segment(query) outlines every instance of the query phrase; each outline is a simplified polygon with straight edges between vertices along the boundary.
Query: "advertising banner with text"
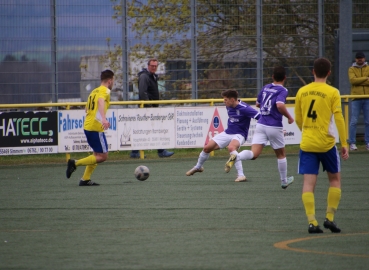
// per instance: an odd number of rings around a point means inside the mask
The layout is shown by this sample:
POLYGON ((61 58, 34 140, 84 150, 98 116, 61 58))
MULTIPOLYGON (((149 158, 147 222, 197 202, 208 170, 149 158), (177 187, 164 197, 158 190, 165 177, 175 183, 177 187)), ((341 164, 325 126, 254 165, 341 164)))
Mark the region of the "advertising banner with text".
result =
MULTIPOLYGON (((88 152, 92 150, 88 144, 85 136, 83 127, 85 118, 85 110, 59 110, 57 116, 59 143, 58 150, 60 153, 83 152, 88 152)), ((117 110, 113 109, 107 111, 107 118, 110 123, 110 128, 104 132, 107 139, 109 151, 113 151, 118 150, 117 143, 117 110)))
POLYGON ((174 130, 175 126, 174 108, 150 108, 128 109, 118 109, 118 138, 119 150, 141 150, 173 148, 175 147, 175 134, 174 130))
POLYGON ((27 112, 6 112, 0 113, 0 155, 19 155, 34 154, 57 153, 58 144, 57 127, 57 112, 35 111, 29 111, 27 112))
MULTIPOLYGON (((225 106, 218 106, 214 107, 182 107, 184 108, 177 107, 175 112, 176 120, 176 148, 195 148, 202 147, 214 136, 227 128, 228 118, 227 110, 225 106)), ((283 116, 283 127, 285 144, 288 145, 299 144, 301 140, 301 133, 296 123, 288 124, 287 118, 283 116)), ((251 145, 257 121, 255 119, 251 119, 248 136, 244 146, 249 146, 251 145)), ((287 109, 292 116, 294 116, 294 107, 287 107, 287 109)), ((336 128, 335 129, 336 142, 339 142, 338 132, 336 128)), ((256 106, 252 106, 257 110, 256 106)))
MULTIPOLYGON (((107 118, 111 125, 105 133, 108 143, 109 151, 140 150, 182 148, 202 148, 211 138, 227 129, 228 116, 225 106, 209 106, 205 107, 174 107, 152 108, 118 109, 108 109, 107 118)), ((92 151, 86 140, 83 128, 85 114, 85 110, 62 110, 55 112, 12 112, 0 113, 0 155, 13 155, 55 153, 88 152, 92 151)), ((301 139, 301 133, 295 123, 288 124, 287 118, 283 117, 283 125, 285 144, 299 144, 301 139)), ((256 120, 252 119, 250 125, 248 137, 244 145, 247 146, 251 145, 256 125, 256 120)), ((294 107, 287 107, 290 114, 294 116, 294 107)), ((335 127, 336 142, 339 142, 338 133, 335 127)))

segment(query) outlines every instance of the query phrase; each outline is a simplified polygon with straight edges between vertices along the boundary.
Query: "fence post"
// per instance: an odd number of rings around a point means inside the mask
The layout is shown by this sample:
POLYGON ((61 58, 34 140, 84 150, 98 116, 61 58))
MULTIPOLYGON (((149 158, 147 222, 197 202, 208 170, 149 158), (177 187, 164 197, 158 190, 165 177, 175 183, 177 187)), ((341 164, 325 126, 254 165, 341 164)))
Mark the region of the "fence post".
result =
MULTIPOLYGON (((68 159, 69 160, 71 156, 70 153, 66 153, 66 160, 68 163, 68 159)), ((66 109, 66 110, 70 110, 70 104, 67 104, 66 109)))
POLYGON ((338 80, 339 84, 338 83, 338 88, 341 94, 350 94, 350 88, 351 88, 348 77, 348 69, 352 63, 352 28, 352 5, 353 5, 351 0, 340 0, 339 13, 340 11, 339 20, 339 69, 338 76, 339 76, 338 80))
POLYGON ((50 0, 50 14, 51 26, 50 24, 51 32, 51 78, 52 102, 57 104, 58 100, 58 76, 57 71, 58 73, 57 66, 57 28, 56 21, 57 23, 56 16, 56 0, 50 0))
POLYGON ((262 27, 263 29, 262 20, 262 0, 257 0, 256 7, 257 12, 256 21, 256 28, 257 38, 256 36, 257 42, 257 93, 259 92, 263 85, 263 44, 262 27))
POLYGON ((196 34, 197 36, 196 29, 196 22, 197 24, 196 15, 196 0, 191 0, 191 75, 192 95, 192 99, 197 99, 198 97, 197 76, 197 41, 196 34))
POLYGON ((344 99, 344 117, 345 121, 346 131, 347 138, 349 138, 349 99, 350 98, 346 97, 344 99))

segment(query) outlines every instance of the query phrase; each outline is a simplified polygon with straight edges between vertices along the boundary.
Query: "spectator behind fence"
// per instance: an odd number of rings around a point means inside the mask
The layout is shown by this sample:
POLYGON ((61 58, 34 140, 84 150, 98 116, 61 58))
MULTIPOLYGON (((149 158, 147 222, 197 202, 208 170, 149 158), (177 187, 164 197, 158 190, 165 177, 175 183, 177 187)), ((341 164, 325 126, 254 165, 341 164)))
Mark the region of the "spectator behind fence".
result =
MULTIPOLYGON (((369 67, 365 59, 365 54, 362 52, 357 52, 355 57, 355 61, 352 65, 348 70, 349 79, 351 84, 351 95, 369 95, 369 67)), ((356 136, 357 124, 361 109, 363 111, 365 126, 365 136, 364 138, 367 150, 369 150, 369 98, 354 98, 351 102, 351 118, 349 126, 349 138, 348 142, 350 145, 350 150, 357 150, 356 141, 356 136)))
MULTIPOLYGON (((148 68, 143 68, 141 72, 138 73, 138 77, 139 99, 142 100, 158 100, 160 99, 158 87, 158 75, 155 73, 158 67, 158 60, 154 58, 150 58, 148 62, 148 68)), ((158 149, 157 151, 159 157, 168 157, 172 156, 175 152, 171 152, 164 149, 158 149)), ((132 150, 130 154, 130 158, 140 158, 139 150, 132 150)), ((145 104, 144 107, 158 107, 158 104, 145 104)))

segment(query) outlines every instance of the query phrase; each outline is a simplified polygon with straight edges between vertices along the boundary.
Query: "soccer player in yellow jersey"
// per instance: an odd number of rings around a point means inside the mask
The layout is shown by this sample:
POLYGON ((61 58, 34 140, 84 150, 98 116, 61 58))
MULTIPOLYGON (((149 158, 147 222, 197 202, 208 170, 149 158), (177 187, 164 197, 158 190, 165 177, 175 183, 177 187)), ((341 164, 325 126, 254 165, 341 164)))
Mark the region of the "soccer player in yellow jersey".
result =
POLYGON ((86 166, 84 174, 79 182, 79 186, 98 186, 97 182, 93 182, 90 178, 98 163, 104 162, 108 156, 108 147, 106 137, 104 133, 110 126, 110 124, 106 118, 106 113, 110 103, 110 92, 114 83, 114 73, 110 70, 101 71, 101 85, 92 91, 88 98, 85 110, 86 112, 86 118, 84 124, 84 130, 88 143, 93 150, 93 154, 85 158, 78 160, 69 159, 67 164, 66 177, 69 178, 78 166, 86 166))
POLYGON ((298 173, 304 175, 303 180, 302 200, 305 209, 309 225, 308 233, 323 233, 319 226, 315 216, 315 205, 314 190, 316 185, 320 162, 322 165, 323 171, 327 171, 330 186, 328 192, 326 217, 324 223, 324 227, 331 230, 334 234, 341 231, 333 220, 341 198, 341 176, 340 172, 341 168, 339 153, 337 149, 333 129, 333 122, 334 120, 339 134, 341 145, 341 155, 344 161, 349 157, 346 138, 346 134, 344 121, 342 113, 340 92, 337 89, 326 84, 326 81, 331 72, 331 64, 329 60, 324 58, 319 58, 314 61, 313 73, 315 81, 301 88, 300 88, 296 96, 295 107, 295 121, 302 133, 302 138, 300 144, 299 162, 298 173))

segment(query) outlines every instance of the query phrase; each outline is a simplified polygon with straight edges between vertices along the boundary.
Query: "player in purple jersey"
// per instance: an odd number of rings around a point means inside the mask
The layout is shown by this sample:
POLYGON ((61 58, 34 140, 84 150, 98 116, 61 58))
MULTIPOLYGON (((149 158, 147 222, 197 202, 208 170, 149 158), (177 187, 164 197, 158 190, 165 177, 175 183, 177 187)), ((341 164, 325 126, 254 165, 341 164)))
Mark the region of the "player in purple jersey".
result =
POLYGON ((273 83, 265 85, 258 95, 257 99, 256 106, 260 108, 260 112, 261 116, 257 123, 252 142, 251 150, 245 150, 230 157, 226 164, 225 169, 228 173, 232 166, 240 160, 255 160, 261 153, 263 148, 267 143, 269 141, 272 148, 273 148, 278 160, 278 168, 281 180, 281 188, 286 189, 294 180, 293 176, 287 178, 287 161, 285 153, 285 149, 283 128, 282 119, 284 115, 288 119, 288 123, 292 124, 294 120, 286 108, 285 104, 288 93, 288 90, 283 86, 286 79, 286 73, 284 67, 279 66, 274 68, 272 77, 273 79, 273 83))
MULTIPOLYGON (((227 129, 213 137, 204 147, 199 156, 197 164, 190 170, 185 175, 190 176, 198 172, 203 172, 204 170, 203 165, 209 157, 211 151, 227 147, 230 155, 234 155, 238 153, 237 151, 242 144, 246 141, 250 124, 251 118, 259 119, 260 114, 254 109, 244 102, 240 101, 238 98, 238 92, 235 90, 226 90, 221 93, 229 116, 227 129)), ((243 172, 242 163, 240 160, 234 164, 237 171, 237 175, 236 182, 242 182, 247 180, 243 172)))

